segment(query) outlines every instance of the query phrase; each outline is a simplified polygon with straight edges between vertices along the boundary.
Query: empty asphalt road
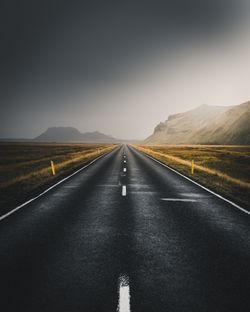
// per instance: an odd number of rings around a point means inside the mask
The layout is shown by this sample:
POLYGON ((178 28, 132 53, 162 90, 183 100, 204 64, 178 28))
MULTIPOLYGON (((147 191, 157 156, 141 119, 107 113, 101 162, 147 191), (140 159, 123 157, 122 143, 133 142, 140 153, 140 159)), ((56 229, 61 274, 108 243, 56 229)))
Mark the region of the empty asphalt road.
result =
POLYGON ((31 203, 4 219, 0 221, 0 311, 64 312, 138 311, 145 312, 193 312, 214 311, 239 312, 250 311, 250 216, 128 146, 121 146, 31 203))

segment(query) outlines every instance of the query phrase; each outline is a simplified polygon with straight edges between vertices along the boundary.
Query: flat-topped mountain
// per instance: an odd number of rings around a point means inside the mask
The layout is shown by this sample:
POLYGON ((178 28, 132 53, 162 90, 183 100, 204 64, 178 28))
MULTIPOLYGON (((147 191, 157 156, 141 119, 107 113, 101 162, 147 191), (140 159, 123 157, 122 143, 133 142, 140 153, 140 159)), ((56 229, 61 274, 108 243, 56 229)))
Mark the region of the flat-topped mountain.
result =
POLYGON ((118 141, 112 137, 106 135, 97 131, 93 132, 90 132, 82 133, 77 129, 73 127, 50 127, 44 132, 33 140, 43 142, 66 142, 93 143, 114 143, 118 141))
POLYGON ((250 101, 236 106, 216 106, 202 105, 195 109, 182 113, 169 116, 167 120, 157 125, 154 130, 154 133, 145 140, 145 143, 154 144, 161 144, 165 143, 170 144, 250 144, 250 101))

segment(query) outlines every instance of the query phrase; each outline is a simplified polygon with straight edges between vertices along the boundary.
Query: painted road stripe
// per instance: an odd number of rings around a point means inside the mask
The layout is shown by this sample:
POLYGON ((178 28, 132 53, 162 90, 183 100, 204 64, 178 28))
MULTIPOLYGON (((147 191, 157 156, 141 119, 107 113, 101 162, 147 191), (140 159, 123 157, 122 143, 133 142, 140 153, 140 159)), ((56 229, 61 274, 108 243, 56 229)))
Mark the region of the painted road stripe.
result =
POLYGON ((179 202, 195 202, 198 200, 194 199, 189 199, 181 198, 183 199, 179 198, 161 198, 162 201, 166 201, 179 202))
POLYGON ((126 196, 126 185, 123 185, 122 188, 122 196, 126 196))
POLYGON ((20 205, 13 209, 7 213, 1 216, 0 217, 0 221, 6 218, 20 209, 32 202, 39 198, 54 188, 67 180, 77 174, 91 165, 101 158, 107 155, 113 151, 114 151, 113 149, 112 151, 107 153, 100 156, 99 156, 86 165, 77 170, 68 176, 64 178, 47 189, 38 195, 34 197, 20 205))
POLYGON ((126 160, 124 160, 124 163, 126 163, 126 160))
POLYGON ((156 162, 172 171, 181 176, 187 180, 198 186, 203 189, 217 197, 226 202, 230 204, 241 211, 249 215, 250 215, 250 211, 247 210, 241 207, 235 203, 227 199, 213 191, 195 181, 181 173, 165 164, 150 156, 144 153, 142 153, 142 154, 156 162))
POLYGON ((128 170, 125 168, 123 168, 123 171, 126 172, 128 170))
POLYGON ((119 299, 117 308, 117 312, 130 312, 130 295, 129 280, 128 276, 124 275, 121 275, 119 278, 118 283, 119 281, 119 299))

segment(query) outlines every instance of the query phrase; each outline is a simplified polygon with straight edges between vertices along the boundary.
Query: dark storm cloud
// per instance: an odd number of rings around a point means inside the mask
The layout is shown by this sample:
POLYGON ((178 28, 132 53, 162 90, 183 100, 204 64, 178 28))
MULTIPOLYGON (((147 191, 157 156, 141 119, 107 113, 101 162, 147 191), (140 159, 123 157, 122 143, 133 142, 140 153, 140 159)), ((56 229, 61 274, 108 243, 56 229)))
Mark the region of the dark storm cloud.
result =
MULTIPOLYGON (((4 130, 13 118, 13 112, 17 113, 25 110, 36 109, 41 110, 40 98, 57 98, 59 103, 61 98, 74 92, 79 88, 89 88, 106 81, 119 79, 119 72, 132 68, 151 50, 162 46, 172 48, 179 39, 190 41, 199 38, 203 40, 211 36, 215 36, 226 28, 227 23, 236 19, 240 3, 223 0, 181 0, 109 1, 84 1, 46 0, 14 1, 8 0, 3 2, 1 10, 1 73, 2 103, 6 105, 2 110, 2 116, 6 116, 1 126, 4 130)), ((46 103, 42 109, 46 109, 46 103)))
POLYGON ((168 40, 179 35, 203 35, 215 29, 219 31, 218 26, 224 26, 226 20, 232 18, 233 5, 230 1, 214 0, 206 1, 202 0, 142 1, 65 1, 46 0, 40 1, 32 0, 30 1, 6 1, 2 13, 1 19, 3 35, 1 44, 3 55, 2 59, 6 74, 14 75, 22 71, 29 73, 29 68, 36 65, 43 73, 44 66, 52 66, 55 76, 60 76, 64 71, 77 79, 86 77, 92 79, 92 75, 102 72, 106 68, 110 68, 110 64, 125 61, 134 53, 141 54, 143 48, 156 40, 168 40))

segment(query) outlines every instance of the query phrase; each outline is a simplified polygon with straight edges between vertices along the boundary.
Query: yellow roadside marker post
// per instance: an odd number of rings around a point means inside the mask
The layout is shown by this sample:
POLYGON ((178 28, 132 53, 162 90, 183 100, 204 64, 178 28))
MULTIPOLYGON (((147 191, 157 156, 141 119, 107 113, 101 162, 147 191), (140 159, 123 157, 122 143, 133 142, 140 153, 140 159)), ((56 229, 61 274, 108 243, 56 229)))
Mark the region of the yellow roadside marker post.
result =
POLYGON ((51 165, 52 175, 55 175, 55 168, 54 163, 51 159, 51 165))
POLYGON ((194 172, 194 160, 192 160, 191 163, 191 173, 193 176, 194 172))

